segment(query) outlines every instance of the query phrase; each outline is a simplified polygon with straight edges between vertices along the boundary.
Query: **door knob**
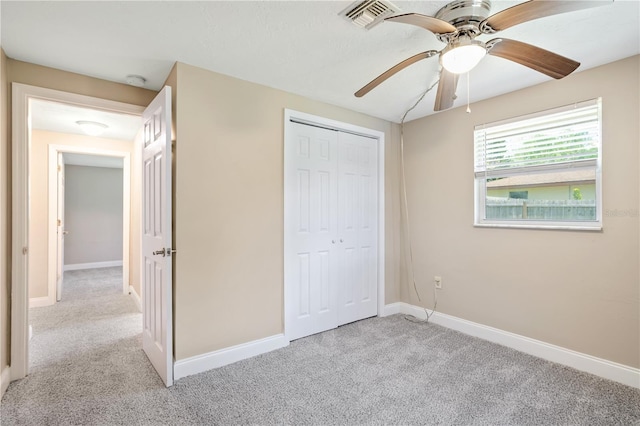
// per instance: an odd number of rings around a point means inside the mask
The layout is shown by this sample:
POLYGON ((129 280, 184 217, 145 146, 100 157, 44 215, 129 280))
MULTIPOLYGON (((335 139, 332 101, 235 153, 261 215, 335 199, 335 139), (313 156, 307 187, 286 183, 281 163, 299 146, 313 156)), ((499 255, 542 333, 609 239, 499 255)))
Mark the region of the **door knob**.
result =
POLYGON ((335 244, 337 242, 334 240, 332 240, 332 244, 335 244))
POLYGON ((63 231, 63 235, 65 235, 69 234, 69 231, 63 231))
POLYGON ((162 248, 164 249, 152 252, 153 255, 162 255, 163 257, 167 256, 171 256, 173 253, 177 253, 175 249, 167 248, 162 248))
POLYGON ((342 237, 340 240, 341 244, 343 241, 342 237))

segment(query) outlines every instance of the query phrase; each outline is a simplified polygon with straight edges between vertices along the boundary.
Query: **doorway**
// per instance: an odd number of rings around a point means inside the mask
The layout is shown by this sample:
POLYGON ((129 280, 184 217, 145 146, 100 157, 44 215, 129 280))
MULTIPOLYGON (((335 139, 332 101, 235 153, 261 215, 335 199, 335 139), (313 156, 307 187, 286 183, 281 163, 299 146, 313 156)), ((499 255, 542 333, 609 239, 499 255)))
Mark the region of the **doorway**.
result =
MULTIPOLYGON (((48 174, 48 224, 48 296, 45 301, 48 306, 60 300, 63 280, 65 270, 89 269, 118 266, 122 266, 122 293, 131 293, 140 309, 139 289, 130 285, 130 226, 132 222, 131 207, 131 155, 127 152, 106 150, 97 146, 51 145, 47 146, 49 151, 48 174), (66 205, 70 200, 76 207, 71 212, 67 212, 66 205), (66 190, 66 178, 71 178, 71 192, 66 190), (65 248, 71 248, 70 257, 64 260, 65 248), (67 224, 70 213, 73 221, 67 224), (91 195, 90 190, 98 191, 91 195)), ((45 306, 34 303, 37 299, 30 298, 30 307, 45 306)))
MULTIPOLYGON (((31 198, 30 176, 34 171, 29 168, 30 155, 33 141, 31 107, 33 101, 57 102, 66 105, 79 107, 107 113, 124 114, 134 117, 140 126, 142 114, 144 107, 48 89, 14 83, 12 84, 13 107, 12 162, 13 166, 12 205, 13 230, 12 239, 12 293, 11 306, 12 310, 11 337, 11 380, 23 379, 29 372, 28 330, 29 318, 29 264, 34 261, 29 237, 32 231, 30 212, 34 211, 32 204, 36 198, 31 198)), ((129 163, 133 165, 130 170, 133 185, 132 192, 139 188, 140 170, 136 163, 136 149, 128 149, 129 163)), ((41 264, 50 264, 49 247, 56 238, 51 239, 51 233, 45 229, 44 235, 48 235, 44 260, 41 264)), ((130 215, 125 223, 139 223, 139 211, 130 215)), ((82 144, 67 143, 51 143, 47 145, 64 145, 82 146, 82 144)), ((96 153, 97 150, 84 146, 84 153, 96 153)), ((51 294, 47 284, 47 297, 52 296, 55 300, 55 290, 51 294)), ((51 205, 43 210, 46 217, 50 212, 51 205)), ((58 146, 54 151, 64 152, 64 148, 58 146)), ((139 133, 140 140, 136 140, 136 144, 141 144, 141 133, 139 133)), ((128 157, 120 151, 119 156, 128 157)), ((49 276, 50 269, 44 268, 49 276)), ((135 238, 137 242, 139 248, 139 238, 135 238)), ((54 257, 53 265, 58 260, 54 257)), ((49 283, 48 277, 45 282, 49 283)))

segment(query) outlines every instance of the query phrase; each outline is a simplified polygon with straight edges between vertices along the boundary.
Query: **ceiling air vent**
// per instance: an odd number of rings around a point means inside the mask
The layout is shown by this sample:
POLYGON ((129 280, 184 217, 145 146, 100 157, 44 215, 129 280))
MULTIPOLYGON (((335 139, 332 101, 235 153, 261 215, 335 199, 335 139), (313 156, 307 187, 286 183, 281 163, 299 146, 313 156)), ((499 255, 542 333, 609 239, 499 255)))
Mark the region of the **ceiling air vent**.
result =
POLYGON ((364 1, 357 1, 352 4, 341 12, 338 14, 358 26, 368 30, 382 21, 382 20, 399 12, 399 8, 388 1, 382 0, 366 0, 364 1))

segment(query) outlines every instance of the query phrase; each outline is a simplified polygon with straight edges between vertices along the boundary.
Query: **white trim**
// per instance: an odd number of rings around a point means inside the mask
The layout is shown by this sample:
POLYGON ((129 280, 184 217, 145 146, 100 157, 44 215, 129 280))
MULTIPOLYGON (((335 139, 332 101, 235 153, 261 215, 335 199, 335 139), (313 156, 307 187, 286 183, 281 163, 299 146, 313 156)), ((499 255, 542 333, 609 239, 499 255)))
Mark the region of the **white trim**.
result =
POLYGON ((384 306, 383 313, 382 317, 384 317, 397 314, 402 313, 403 307, 403 305, 407 305, 405 303, 401 302, 397 302, 395 303, 389 304, 384 306))
POLYGON ((386 291, 385 278, 386 247, 385 232, 386 228, 385 203, 385 137, 384 132, 377 132, 378 140, 378 230, 378 316, 382 316, 385 305, 385 289, 386 291))
MULTIPOLYGON (((288 131, 292 122, 296 122, 328 128, 377 139, 378 143, 378 257, 378 298, 377 315, 382 316, 385 306, 385 217, 385 133, 380 131, 322 117, 284 108, 284 143, 286 143, 288 131)), ((287 286, 287 269, 285 265, 283 318, 284 316, 284 331, 285 337, 287 332, 287 297, 288 293, 287 286)), ((288 238, 286 237, 287 221, 286 194, 285 194, 284 217, 284 259, 287 259, 288 247, 288 238)))
POLYGON ((28 252, 29 218, 28 160, 30 149, 29 99, 40 99, 71 104, 120 113, 141 115, 145 107, 82 95, 22 84, 13 82, 12 88, 12 250, 11 345, 11 380, 25 378, 28 372, 28 252))
POLYGON ((134 287, 133 286, 129 286, 129 293, 130 295, 133 299, 139 311, 142 312, 142 304, 140 295, 136 292, 134 287))
MULTIPOLYGON (((126 263, 119 259, 118 261, 111 261, 97 262, 77 264, 70 264, 64 265, 64 271, 79 270, 91 269, 122 266, 126 263)), ((127 283, 127 289, 126 293, 129 293, 129 286, 127 283)))
POLYGON ((135 141, 131 140, 132 149, 123 159, 123 208, 122 212, 123 216, 123 226, 122 230, 123 234, 123 265, 122 276, 123 294, 128 294, 130 283, 130 259, 131 237, 130 233, 131 221, 131 195, 132 191, 131 172, 131 159, 135 141))
POLYGON ((276 335, 211 352, 181 360, 175 361, 174 366, 174 381, 178 379, 227 365, 252 357, 285 347, 289 345, 289 341, 285 338, 284 334, 276 335))
POLYGON ((485 222, 472 225, 477 228, 494 228, 517 229, 539 229, 556 230, 579 231, 592 231, 598 232, 603 230, 602 226, 581 226, 582 222, 566 222, 566 225, 544 225, 545 222, 537 221, 532 221, 526 224, 516 224, 494 223, 490 221, 485 221, 485 222), (577 224, 574 226, 570 224, 577 224))
MULTIPOLYGON (((596 357, 506 331, 441 313, 435 312, 431 318, 431 322, 463 333, 489 341, 550 361, 560 364, 610 380, 640 389, 640 369, 628 366, 604 359, 596 357)), ((420 307, 401 302, 387 306, 389 313, 399 308, 400 313, 412 315, 421 319, 426 319, 425 309, 420 307)))
POLYGON ((30 141, 28 127, 28 100, 27 87, 12 82, 12 219, 12 271, 11 316, 11 379, 16 380, 25 377, 28 371, 28 258, 27 254, 28 246, 28 216, 29 212, 28 191, 28 158, 30 141))
POLYGON ((8 365, 3 367, 1 372, 0 375, 0 399, 3 397, 10 383, 11 376, 10 369, 10 365, 9 367, 8 365))
POLYGON ((55 303, 55 293, 51 294, 47 296, 30 298, 29 301, 29 308, 36 308, 54 305, 55 303))

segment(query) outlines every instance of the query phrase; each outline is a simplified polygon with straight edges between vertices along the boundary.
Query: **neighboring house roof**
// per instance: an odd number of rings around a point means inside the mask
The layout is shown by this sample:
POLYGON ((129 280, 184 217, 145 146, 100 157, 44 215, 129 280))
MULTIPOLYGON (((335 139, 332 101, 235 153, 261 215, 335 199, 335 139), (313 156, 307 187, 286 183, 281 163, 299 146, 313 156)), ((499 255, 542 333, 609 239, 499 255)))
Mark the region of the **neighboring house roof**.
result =
POLYGON ((491 189, 502 188, 524 187, 539 186, 552 186, 572 184, 595 184, 595 170, 576 170, 574 171, 568 171, 515 176, 499 179, 493 181, 487 182, 487 188, 493 188, 491 189))

